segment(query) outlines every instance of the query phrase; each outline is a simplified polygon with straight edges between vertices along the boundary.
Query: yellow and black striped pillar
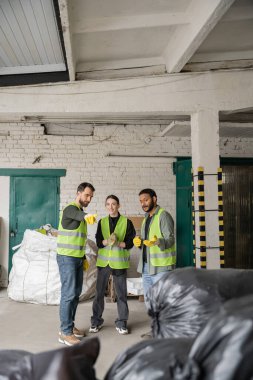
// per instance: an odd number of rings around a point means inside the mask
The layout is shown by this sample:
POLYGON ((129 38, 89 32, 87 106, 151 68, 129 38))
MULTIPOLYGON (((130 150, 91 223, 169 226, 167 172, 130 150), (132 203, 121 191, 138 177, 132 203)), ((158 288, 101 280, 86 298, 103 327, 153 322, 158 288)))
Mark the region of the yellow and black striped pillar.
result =
POLYGON ((192 225, 193 243, 193 262, 195 265, 196 267, 196 249, 195 232, 195 210, 194 193, 194 184, 193 169, 191 170, 192 180, 192 225))
POLYGON ((200 240, 199 244, 200 254, 200 266, 201 268, 205 268, 207 267, 206 258, 206 231, 205 210, 205 206, 204 185, 204 171, 203 167, 198 167, 198 199, 199 221, 199 236, 200 240))
POLYGON ((223 200, 222 181, 222 168, 218 168, 217 178, 218 186, 218 212, 219 232, 219 245, 220 263, 220 267, 224 269, 225 264, 224 249, 224 226, 223 207, 223 200))

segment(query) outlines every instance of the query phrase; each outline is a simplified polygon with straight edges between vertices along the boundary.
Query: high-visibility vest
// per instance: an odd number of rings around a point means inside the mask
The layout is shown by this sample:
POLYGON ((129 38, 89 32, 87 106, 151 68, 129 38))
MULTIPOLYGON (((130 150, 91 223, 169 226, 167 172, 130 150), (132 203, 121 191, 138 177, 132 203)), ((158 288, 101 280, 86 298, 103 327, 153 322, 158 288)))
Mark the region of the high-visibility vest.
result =
MULTIPOLYGON (((157 266, 161 267, 166 266, 170 266, 174 267, 176 263, 176 245, 174 244, 173 246, 162 251, 159 246, 155 245, 149 248, 150 256, 150 261, 152 265, 156 267, 157 266)), ((158 212, 158 213, 153 216, 153 219, 150 225, 148 237, 149 240, 155 236, 153 235, 156 235, 158 239, 163 237, 163 236, 160 229, 160 216, 164 210, 165 209, 160 208, 158 212)), ((145 234, 145 227, 146 219, 144 219, 142 225, 142 235, 144 238, 145 234)))
MULTIPOLYGON (((121 248, 117 246, 106 246, 98 250, 98 256, 96 265, 99 267, 104 267, 108 265, 114 269, 125 269, 129 268, 130 254, 128 250, 121 248)), ((116 234, 118 242, 123 242, 126 234, 127 226, 127 218, 121 215, 117 222, 114 232, 116 234)), ((101 229, 104 240, 108 239, 110 235, 109 216, 101 219, 101 229)))
MULTIPOLYGON (((57 240, 57 253, 60 255, 70 256, 79 258, 83 258, 85 254, 85 250, 84 249, 86 244, 87 236, 87 225, 85 220, 81 221, 79 227, 73 230, 65 229, 62 226, 62 218, 63 212, 60 217, 57 240)), ((81 208, 74 202, 72 202, 65 207, 72 205, 78 207, 81 211, 81 208)))

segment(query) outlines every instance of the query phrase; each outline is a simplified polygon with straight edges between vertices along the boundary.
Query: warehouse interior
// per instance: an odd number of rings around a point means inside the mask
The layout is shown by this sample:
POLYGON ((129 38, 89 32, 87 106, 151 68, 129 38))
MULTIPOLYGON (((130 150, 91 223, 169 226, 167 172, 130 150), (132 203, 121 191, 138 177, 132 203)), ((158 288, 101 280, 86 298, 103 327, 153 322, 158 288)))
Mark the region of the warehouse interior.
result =
MULTIPOLYGON (((120 212, 133 220, 138 231, 144 214, 139 202, 138 192, 144 188, 155 188, 159 205, 170 212, 175 222, 177 253, 177 268, 192 267, 205 270, 234 269, 253 269, 253 69, 253 4, 251 0, 144 0, 140 2, 116 0, 3 0, 0 5, 0 284, 1 303, 0 314, 6 326, 13 314, 22 313, 33 316, 36 305, 9 300, 7 291, 15 247, 21 243, 26 230, 35 230, 48 223, 57 230, 60 211, 75 198, 77 185, 85 180, 92 183, 96 190, 87 212, 97 214, 99 219, 106 215, 104 204, 107 194, 117 194, 121 204, 120 212), (199 185, 203 179, 204 186, 204 244, 199 185)), ((141 335, 150 328, 150 320, 146 313, 144 305, 136 296, 129 301, 138 326, 136 334, 132 318, 133 331, 123 343, 122 338, 113 355, 141 340, 141 335)), ((22 340, 29 337, 21 334, 20 340, 10 342, 5 328, 4 337, 0 349, 21 348, 22 340)), ((39 315, 47 308, 45 320, 52 321, 54 328, 57 323, 57 312, 55 306, 43 306, 39 311, 39 315)), ((41 345, 39 341, 32 345, 23 345, 33 352, 57 348, 57 342, 41 345)), ((134 248, 131 253, 131 279, 139 276, 136 270, 138 250, 134 248)), ((79 321, 81 310, 87 324, 91 301, 80 304, 79 321)), ((108 358, 98 369, 98 378, 102 378, 109 367, 108 358)), ((88 239, 95 241, 96 225, 88 227, 88 239)), ((114 313, 115 303, 110 303, 107 313, 114 313)), ((101 339, 107 340, 110 332, 105 331, 101 339)))

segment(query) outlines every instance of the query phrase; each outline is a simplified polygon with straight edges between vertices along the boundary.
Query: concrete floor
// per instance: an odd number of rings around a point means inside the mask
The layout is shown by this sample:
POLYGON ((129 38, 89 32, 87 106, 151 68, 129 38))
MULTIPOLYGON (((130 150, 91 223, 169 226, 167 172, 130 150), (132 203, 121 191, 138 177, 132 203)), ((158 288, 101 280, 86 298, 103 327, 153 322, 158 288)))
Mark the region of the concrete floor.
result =
MULTIPOLYGON (((0 324, 1 328, 0 349, 23 349, 35 353, 58 348, 62 346, 58 341, 59 321, 58 316, 59 306, 48 306, 16 302, 11 300, 7 296, 6 289, 0 289, 0 324)), ((98 336, 100 340, 101 350, 95 366, 97 379, 102 380, 108 369, 118 354, 127 348, 142 340, 141 334, 145 333, 150 330, 150 323, 151 321, 146 312, 144 302, 139 302, 137 298, 129 297, 129 310, 130 312, 128 325, 130 333, 129 335, 121 336, 116 332, 114 322, 117 312, 116 307, 116 303, 105 303, 105 311, 103 316, 105 320, 104 327, 96 334, 87 334, 87 336, 98 336)), ((90 321, 92 301, 80 303, 77 310, 76 323, 76 327, 83 328, 87 331, 90 325, 90 321)))

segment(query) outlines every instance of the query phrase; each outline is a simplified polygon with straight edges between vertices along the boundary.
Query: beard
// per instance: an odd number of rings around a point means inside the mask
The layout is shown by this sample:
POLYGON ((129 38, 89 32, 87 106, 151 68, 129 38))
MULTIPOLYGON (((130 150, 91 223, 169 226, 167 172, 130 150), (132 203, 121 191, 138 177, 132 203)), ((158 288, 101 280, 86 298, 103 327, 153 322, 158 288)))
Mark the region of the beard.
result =
POLYGON ((81 206, 86 208, 89 204, 89 203, 90 202, 86 201, 79 200, 79 202, 81 206))
POLYGON ((148 212, 149 212, 155 207, 155 203, 152 198, 149 208, 148 206, 148 210, 146 207, 142 207, 143 209, 143 211, 148 212))

